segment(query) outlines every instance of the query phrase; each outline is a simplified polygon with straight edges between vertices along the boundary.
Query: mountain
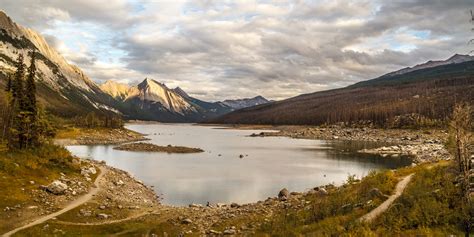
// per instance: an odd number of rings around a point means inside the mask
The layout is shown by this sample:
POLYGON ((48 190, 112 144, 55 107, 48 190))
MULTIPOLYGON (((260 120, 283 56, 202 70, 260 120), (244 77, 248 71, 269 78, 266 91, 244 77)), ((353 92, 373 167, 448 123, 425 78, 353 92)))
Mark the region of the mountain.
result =
POLYGON ((112 80, 107 80, 104 84, 100 85, 100 89, 111 96, 115 99, 121 100, 125 99, 128 95, 130 87, 126 84, 119 83, 112 80))
POLYGON ((251 107, 232 112, 205 122, 214 123, 255 124, 282 124, 305 125, 316 125, 340 123, 370 123, 384 126, 389 122, 395 121, 408 116, 414 118, 419 122, 428 123, 437 120, 444 120, 450 115, 453 106, 456 102, 465 101, 474 104, 474 63, 472 56, 460 55, 456 55, 444 61, 431 61, 401 72, 390 73, 374 79, 360 82, 344 88, 306 94, 284 100, 251 107))
POLYGON ((234 110, 236 110, 240 109, 254 106, 269 103, 267 102, 271 102, 261 96, 255 96, 257 97, 240 99, 232 100, 226 100, 222 101, 223 104, 228 106, 230 107, 234 110))
MULTIPOLYGON (((197 99, 190 96, 180 88, 170 89, 163 84, 151 79, 147 79, 135 86, 130 86, 110 80, 99 86, 90 79, 76 66, 71 64, 49 45, 43 37, 33 30, 19 25, 12 21, 4 12, 0 11, 0 86, 5 86, 7 79, 15 70, 15 63, 19 55, 23 54, 25 58, 25 64, 30 65, 29 56, 32 52, 36 52, 37 76, 36 81, 38 101, 46 105, 47 109, 57 115, 65 117, 71 117, 85 114, 91 112, 120 114, 124 117, 130 119, 156 120, 163 122, 196 122, 222 115, 235 109, 221 102, 208 102, 197 99)), ((3 99, 4 90, 0 90, 0 95, 3 99)), ((253 105, 249 101, 248 105, 253 105)))
POLYGON ((400 75, 414 71, 422 69, 430 68, 445 65, 451 64, 455 64, 474 60, 474 56, 456 54, 451 57, 445 60, 433 61, 429 61, 425 63, 417 65, 413 67, 409 67, 401 69, 397 71, 389 73, 383 76, 391 76, 400 75))
POLYGON ((106 82, 100 86, 102 90, 116 99, 117 108, 123 113, 125 117, 129 119, 152 120, 163 122, 196 122, 215 117, 231 111, 231 108, 220 103, 205 102, 194 98, 190 96, 180 88, 170 89, 164 84, 151 79, 147 78, 136 86, 130 86, 111 81, 106 82))
MULTIPOLYGON (((105 93, 76 66, 68 63, 56 50, 49 46, 45 39, 35 31, 21 26, 12 21, 3 11, 0 11, 0 84, 5 85, 7 79, 10 74, 14 73, 16 61, 20 53, 24 55, 26 65, 29 65, 29 55, 35 51, 37 60, 37 75, 36 82, 38 94, 38 100, 46 105, 47 109, 60 116, 75 116, 91 111, 95 111, 101 113, 118 113, 113 107, 114 100, 109 95, 105 93)), ((0 93, 4 93, 2 89, 0 93)))

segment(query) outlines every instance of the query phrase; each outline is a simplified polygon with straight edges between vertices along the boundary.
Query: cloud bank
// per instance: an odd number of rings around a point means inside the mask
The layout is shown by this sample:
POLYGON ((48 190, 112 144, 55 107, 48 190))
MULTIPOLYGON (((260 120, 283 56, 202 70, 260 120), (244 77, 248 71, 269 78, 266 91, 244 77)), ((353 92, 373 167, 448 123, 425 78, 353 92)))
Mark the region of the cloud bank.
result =
POLYGON ((14 1, 0 0, 2 9, 19 23, 37 30, 71 62, 81 67, 91 78, 99 83, 109 79, 136 84, 145 77, 152 77, 172 87, 179 86, 194 96, 208 100, 219 100, 262 95, 270 99, 283 99, 300 94, 340 87, 379 76, 385 73, 429 60, 448 58, 456 53, 469 53, 474 47, 467 43, 473 34, 469 10, 474 8, 472 2, 467 0, 437 1, 416 0, 412 1, 351 1, 343 0, 270 2, 262 1, 140 1, 110 0, 106 1, 78 0, 61 1, 57 0, 18 0, 14 1))

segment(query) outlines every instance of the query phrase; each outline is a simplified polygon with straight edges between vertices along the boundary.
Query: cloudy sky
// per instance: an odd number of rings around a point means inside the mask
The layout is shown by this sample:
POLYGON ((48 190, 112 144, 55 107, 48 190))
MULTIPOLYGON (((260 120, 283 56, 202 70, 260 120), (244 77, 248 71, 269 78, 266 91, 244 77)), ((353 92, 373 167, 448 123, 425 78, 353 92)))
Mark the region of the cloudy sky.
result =
POLYGON ((238 1, 115 0, 0 0, 0 7, 17 22, 38 31, 71 62, 78 65, 94 80, 100 83, 109 79, 134 84, 148 77, 154 78, 171 87, 179 86, 192 95, 201 99, 216 100, 262 95, 270 99, 282 99, 300 94, 346 86, 355 82, 372 78, 394 70, 431 60, 445 59, 456 53, 465 54, 474 49, 474 45, 466 44, 474 34, 469 9, 474 9, 473 0, 439 0, 351 1, 347 0, 307 1, 238 1))

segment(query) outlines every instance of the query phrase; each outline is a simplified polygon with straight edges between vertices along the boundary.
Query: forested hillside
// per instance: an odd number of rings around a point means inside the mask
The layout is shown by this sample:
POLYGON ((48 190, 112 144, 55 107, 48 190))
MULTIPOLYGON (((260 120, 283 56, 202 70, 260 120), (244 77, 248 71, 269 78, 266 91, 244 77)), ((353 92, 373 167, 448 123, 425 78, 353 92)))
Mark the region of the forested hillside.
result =
POLYGON ((465 101, 472 103, 474 99, 474 61, 467 61, 417 70, 402 74, 387 75, 371 80, 361 82, 345 88, 307 94, 285 100, 240 110, 233 112, 208 122, 215 123, 244 124, 277 124, 316 125, 342 123, 354 125, 366 124, 388 127, 433 126, 442 125, 451 112, 453 106, 456 102, 465 101))

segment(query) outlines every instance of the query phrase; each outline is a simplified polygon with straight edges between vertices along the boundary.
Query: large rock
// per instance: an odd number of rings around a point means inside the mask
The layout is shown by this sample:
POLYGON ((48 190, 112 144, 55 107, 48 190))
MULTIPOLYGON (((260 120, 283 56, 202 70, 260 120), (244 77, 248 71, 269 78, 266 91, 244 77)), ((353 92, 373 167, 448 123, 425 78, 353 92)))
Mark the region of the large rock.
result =
POLYGON ((46 190, 51 193, 56 195, 60 195, 64 194, 68 187, 67 185, 58 180, 57 180, 53 182, 46 187, 46 190))
POLYGON ((97 172, 95 168, 96 167, 89 167, 87 168, 85 167, 81 169, 81 174, 88 177, 88 176, 96 174, 97 172))
POLYGON ((385 196, 378 188, 374 188, 369 191, 369 196, 373 198, 377 197, 378 198, 384 198, 385 196))
POLYGON ((290 194, 289 191, 285 188, 283 188, 278 194, 278 198, 281 200, 287 200, 290 194))

